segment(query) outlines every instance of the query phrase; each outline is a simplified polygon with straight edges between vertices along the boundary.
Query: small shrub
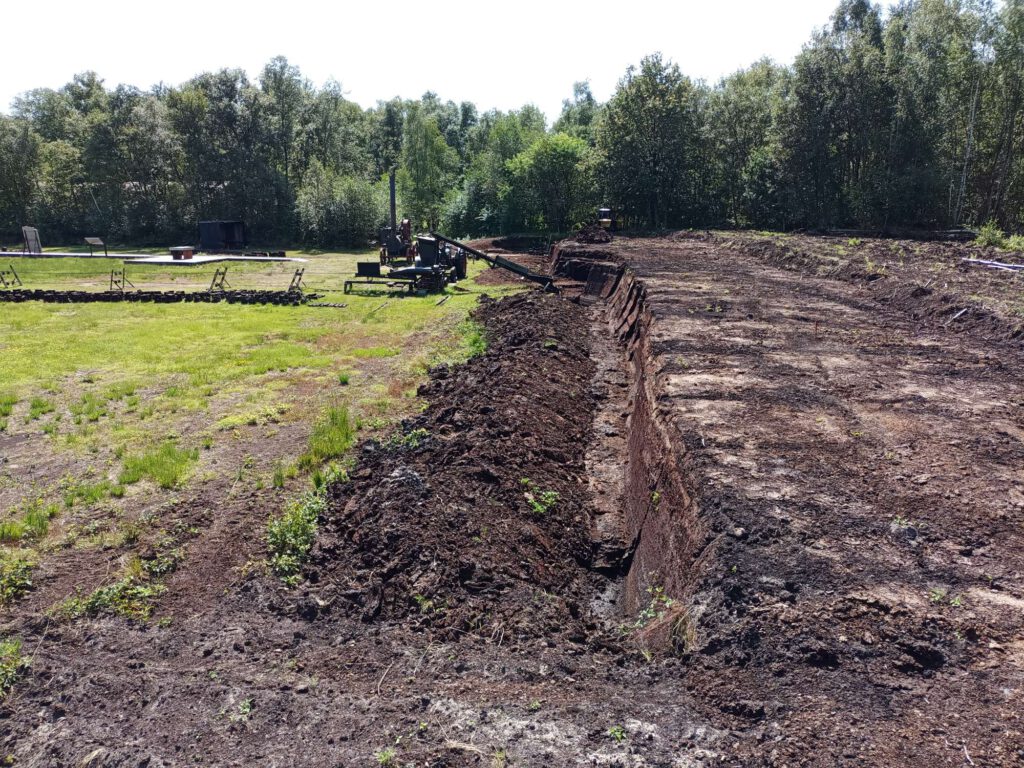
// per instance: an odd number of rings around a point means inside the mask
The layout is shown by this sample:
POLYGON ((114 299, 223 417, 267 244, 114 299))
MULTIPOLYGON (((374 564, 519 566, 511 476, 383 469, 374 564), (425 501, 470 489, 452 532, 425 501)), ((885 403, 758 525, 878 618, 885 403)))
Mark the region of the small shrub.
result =
POLYGON ((278 489, 284 488, 285 482, 285 472, 283 464, 279 461, 274 466, 272 478, 272 484, 273 488, 278 489))
POLYGON ((1007 250, 1020 252, 1024 252, 1024 234, 1015 234, 1017 235, 1008 236, 1006 239, 1003 247, 1007 250))
POLYGON ((351 375, 347 372, 343 372, 338 374, 338 380, 340 385, 345 386, 349 385, 351 375))
POLYGON ((130 574, 117 582, 100 588, 86 596, 76 596, 68 599, 60 607, 58 612, 67 618, 92 617, 108 613, 141 620, 148 619, 153 609, 152 601, 167 589, 162 585, 149 583, 137 574, 130 574))
POLYGON ((627 734, 624 728, 620 725, 616 725, 609 728, 608 735, 618 744, 622 743, 627 739, 627 734))
POLYGON ((379 766, 382 766, 386 768, 397 765, 397 754, 394 748, 388 747, 375 753, 374 756, 379 766))
POLYGON ((558 492, 549 490, 545 491, 538 490, 536 484, 528 478, 522 478, 521 483, 526 490, 524 493, 524 497, 533 512, 538 515, 544 515, 552 509, 558 501, 560 497, 558 492))
POLYGON ((0 554, 0 606, 13 602, 32 588, 31 575, 34 563, 25 556, 8 553, 0 554))
POLYGON ((17 638, 0 638, 0 699, 2 699, 11 688, 19 675, 27 666, 27 662, 21 654, 21 640, 17 638))
POLYGON ((326 502, 321 494, 311 491, 290 504, 284 514, 269 521, 267 526, 266 539, 269 552, 271 569, 289 585, 297 583, 299 574, 316 537, 319 517, 326 508, 326 502))
POLYGON ((1005 235, 999 228, 997 222, 993 219, 991 219, 979 228, 977 237, 974 242, 975 245, 983 247, 989 246, 996 247, 1003 247, 1005 243, 1005 235))

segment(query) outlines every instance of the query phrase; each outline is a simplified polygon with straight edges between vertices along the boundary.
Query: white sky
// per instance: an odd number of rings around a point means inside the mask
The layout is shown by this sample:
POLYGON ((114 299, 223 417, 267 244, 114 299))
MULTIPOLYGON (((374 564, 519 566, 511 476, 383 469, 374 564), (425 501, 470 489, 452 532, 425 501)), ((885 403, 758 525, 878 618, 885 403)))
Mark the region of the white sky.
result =
POLYGON ((766 55, 789 64, 815 29, 825 25, 839 0, 683 0, 660 2, 652 0, 508 0, 498 3, 441 0, 358 2, 183 0, 168 2, 109 0, 6 0, 0 18, 0 111, 8 111, 13 97, 34 87, 60 87, 79 71, 96 70, 110 89, 123 82, 145 89, 161 82, 174 86, 203 71, 240 66, 254 79, 271 56, 283 55, 317 86, 337 78, 350 98, 365 107, 394 96, 413 99, 432 89, 444 100, 476 102, 481 112, 493 107, 505 110, 533 102, 553 121, 576 81, 589 79, 596 99, 606 101, 628 65, 657 50, 677 63, 685 74, 712 82, 766 55))

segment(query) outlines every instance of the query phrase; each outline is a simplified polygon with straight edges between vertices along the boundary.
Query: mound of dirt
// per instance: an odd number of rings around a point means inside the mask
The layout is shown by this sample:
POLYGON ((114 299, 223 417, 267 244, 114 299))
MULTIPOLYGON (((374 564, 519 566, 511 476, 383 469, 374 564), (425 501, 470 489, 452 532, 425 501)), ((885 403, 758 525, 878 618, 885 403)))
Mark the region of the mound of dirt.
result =
POLYGON ((613 237, 608 231, 595 224, 589 224, 582 228, 573 238, 576 242, 586 244, 605 244, 611 242, 613 237))
POLYGON ((501 624, 508 639, 572 636, 582 639, 586 628, 582 610, 591 548, 585 503, 583 454, 593 406, 587 388, 594 367, 588 357, 586 319, 579 306, 551 296, 533 292, 497 302, 485 299, 475 316, 487 327, 489 351, 452 372, 445 366, 435 370, 419 393, 431 403, 422 416, 406 421, 402 434, 385 443, 365 444, 353 479, 332 489, 331 508, 315 553, 311 578, 321 586, 313 604, 368 620, 402 620, 446 638, 457 632, 486 632, 501 624))

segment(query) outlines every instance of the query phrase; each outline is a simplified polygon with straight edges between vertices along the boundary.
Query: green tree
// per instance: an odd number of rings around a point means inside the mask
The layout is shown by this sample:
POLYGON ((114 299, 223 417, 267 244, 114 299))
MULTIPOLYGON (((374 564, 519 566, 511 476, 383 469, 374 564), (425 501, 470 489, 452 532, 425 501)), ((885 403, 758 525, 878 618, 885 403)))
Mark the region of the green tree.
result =
POLYGON ((457 167, 457 154, 445 141, 434 117, 429 116, 417 105, 411 105, 407 112, 405 126, 400 179, 403 200, 412 219, 419 224, 432 228, 437 228, 445 202, 445 197, 451 188, 451 174, 457 167))
POLYGON ((532 225, 561 233, 592 216, 591 208, 595 202, 592 154, 585 140, 561 132, 538 138, 524 151, 508 162, 513 182, 513 192, 521 201, 520 208, 528 215, 524 223, 529 229, 532 225))
POLYGON ((695 167, 699 141, 697 101, 694 86, 679 70, 677 65, 663 60, 659 53, 643 59, 638 70, 631 66, 603 111, 597 130, 597 145, 603 156, 602 180, 612 201, 628 215, 651 227, 679 226, 699 209, 695 167))
POLYGON ((591 91, 588 80, 574 83, 572 99, 564 100, 561 114, 553 126, 553 130, 557 133, 565 133, 575 137, 583 139, 592 145, 594 140, 593 130, 599 111, 599 106, 591 91))

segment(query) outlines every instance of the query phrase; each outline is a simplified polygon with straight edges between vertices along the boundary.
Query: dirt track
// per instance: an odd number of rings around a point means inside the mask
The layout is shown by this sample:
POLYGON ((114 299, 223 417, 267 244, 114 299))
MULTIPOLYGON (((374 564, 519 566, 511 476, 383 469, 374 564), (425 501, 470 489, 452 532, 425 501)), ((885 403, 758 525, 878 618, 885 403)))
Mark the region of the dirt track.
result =
POLYGON ((364 446, 353 482, 335 488, 306 585, 291 591, 246 565, 266 516, 224 508, 215 573, 195 543, 149 625, 106 619, 57 624, 17 605, 5 619, 35 651, 31 672, 0 707, 0 750, 24 765, 374 765, 392 748, 395 765, 643 766, 744 765, 1018 765, 1024 758, 1021 714, 1024 656, 1024 498, 1021 351, 1012 316, 973 310, 952 321, 958 305, 895 267, 879 279, 842 267, 831 273, 774 245, 708 236, 563 246, 558 265, 586 281, 582 300, 530 294, 484 305, 479 316, 489 330, 489 352, 458 369, 437 371, 422 393, 429 406, 393 443, 364 446), (531 506, 547 490, 558 495, 542 512, 531 506))

